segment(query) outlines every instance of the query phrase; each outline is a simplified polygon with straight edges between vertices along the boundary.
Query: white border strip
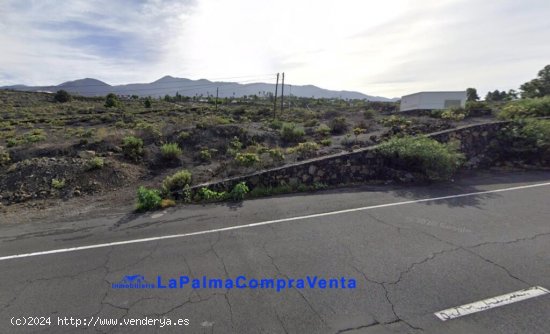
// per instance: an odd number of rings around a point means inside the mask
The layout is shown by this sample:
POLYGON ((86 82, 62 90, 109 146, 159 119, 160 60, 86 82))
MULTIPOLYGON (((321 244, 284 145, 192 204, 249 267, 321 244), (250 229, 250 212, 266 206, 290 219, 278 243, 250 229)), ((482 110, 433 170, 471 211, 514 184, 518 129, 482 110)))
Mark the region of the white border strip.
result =
POLYGON ((539 286, 533 287, 487 299, 468 304, 451 308, 434 313, 440 320, 444 321, 487 310, 532 298, 544 295, 550 293, 548 290, 539 286))
POLYGON ((403 205, 443 200, 466 197, 494 193, 533 188, 538 187, 549 186, 550 182, 528 185, 492 190, 468 193, 438 197, 390 203, 349 209, 322 213, 293 217, 247 224, 209 230, 200 231, 188 233, 162 236, 138 239, 76 247, 37 252, 0 257, 0 261, 21 258, 76 251, 99 248, 154 241, 169 239, 186 237, 223 232, 278 223, 301 220, 347 213, 403 205))

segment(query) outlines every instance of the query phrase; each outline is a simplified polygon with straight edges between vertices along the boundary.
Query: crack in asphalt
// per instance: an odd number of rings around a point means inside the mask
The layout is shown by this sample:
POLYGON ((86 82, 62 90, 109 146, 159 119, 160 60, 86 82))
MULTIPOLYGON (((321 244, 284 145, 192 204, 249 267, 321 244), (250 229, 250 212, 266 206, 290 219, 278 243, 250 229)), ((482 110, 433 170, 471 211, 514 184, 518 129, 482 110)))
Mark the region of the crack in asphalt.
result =
POLYGON ((400 272, 398 277, 397 280, 389 282, 385 282, 382 284, 395 285, 396 285, 400 283, 404 276, 412 271, 415 267, 426 263, 434 259, 438 256, 447 253, 449 253, 462 249, 462 247, 458 246, 457 247, 448 249, 444 249, 440 251, 432 253, 429 256, 418 262, 415 262, 411 264, 404 270, 400 272))
MULTIPOLYGON (((386 286, 387 282, 381 282, 368 278, 364 271, 358 268, 355 264, 351 263, 352 268, 363 276, 365 280, 378 285, 384 290, 384 295, 386 300, 390 306, 395 320, 388 322, 380 322, 374 314, 370 314, 374 319, 376 323, 383 325, 391 324, 399 321, 404 323, 412 329, 423 331, 423 329, 412 325, 408 322, 400 317, 396 312, 394 303, 390 300, 388 288, 386 286)), ((355 258, 351 249, 347 248, 353 258, 355 258)), ((346 331, 353 330, 354 328, 349 329, 344 330, 346 331)))
POLYGON ((284 333, 287 334, 288 334, 288 331, 284 323, 280 317, 279 313, 276 311, 275 310, 276 317, 279 323, 283 329, 284 333))
MULTIPOLYGON (((508 276, 525 284, 529 286, 533 285, 517 276, 512 274, 510 270, 504 266, 486 258, 479 254, 473 251, 472 248, 493 244, 509 244, 529 240, 533 240, 539 237, 544 236, 550 235, 550 233, 541 233, 530 237, 524 238, 515 239, 510 241, 488 242, 483 243, 472 246, 461 246, 447 240, 442 239, 432 234, 414 227, 411 227, 407 229, 426 235, 450 246, 456 247, 458 248, 454 250, 463 250, 481 259, 486 262, 491 264, 505 271, 508 276)), ((382 220, 371 216, 375 220, 386 225, 393 226, 393 225, 382 220)))
MULTIPOLYGON (((227 269, 226 265, 223 259, 218 253, 215 249, 215 247, 219 242, 221 238, 221 233, 217 233, 217 238, 215 242, 214 243, 210 243, 210 248, 216 257, 220 262, 222 266, 226 276, 226 278, 229 278, 230 276, 227 269)), ((228 293, 229 295, 229 289, 225 289, 224 297, 229 309, 230 318, 232 325, 233 328, 235 324, 234 319, 233 309, 231 303, 230 304, 228 293)))
MULTIPOLYGON (((541 237, 550 235, 550 233, 541 233, 528 237, 505 241, 486 242, 471 246, 461 246, 447 240, 442 239, 432 234, 414 227, 409 227, 408 229, 415 232, 420 233, 453 247, 449 249, 445 249, 441 251, 433 253, 422 261, 413 263, 403 271, 401 271, 397 280, 390 282, 378 282, 367 278, 365 274, 355 266, 354 269, 362 274, 369 282, 381 284, 385 291, 385 296, 388 302, 391 306, 394 314, 398 321, 401 321, 413 329, 424 331, 422 330, 424 329, 413 326, 399 317, 395 310, 395 306, 392 302, 389 296, 389 292, 386 285, 397 285, 401 282, 405 275, 409 273, 417 266, 429 262, 439 255, 452 252, 459 250, 463 250, 502 270, 511 278, 529 286, 534 285, 513 274, 507 267, 489 259, 474 251, 471 249, 487 245, 509 244, 526 241, 531 241, 541 237)), ((368 216, 379 223, 396 228, 399 234, 400 232, 400 228, 368 213, 368 216)))
POLYGON ((379 325, 381 324, 377 321, 375 321, 375 322, 364 325, 362 325, 355 327, 346 328, 344 329, 339 330, 334 334, 339 334, 344 333, 350 331, 363 329, 374 326, 379 325))
MULTIPOLYGON (((300 290, 294 287, 293 286, 293 290, 295 290, 301 297, 306 303, 311 310, 322 322, 326 327, 329 327, 325 320, 319 313, 312 305, 310 302, 300 290)), ((268 252, 266 247, 267 243, 266 241, 262 246, 264 252, 268 257, 270 259, 273 266, 279 274, 280 275, 284 277, 288 280, 289 279, 287 275, 282 272, 276 263, 273 256, 268 252)))
POLYGON ((550 236, 550 232, 545 232, 547 233, 541 233, 533 235, 533 236, 506 241, 500 241, 486 242, 467 247, 468 248, 470 249, 488 245, 499 244, 509 244, 526 241, 532 241, 540 237, 549 236, 550 236))

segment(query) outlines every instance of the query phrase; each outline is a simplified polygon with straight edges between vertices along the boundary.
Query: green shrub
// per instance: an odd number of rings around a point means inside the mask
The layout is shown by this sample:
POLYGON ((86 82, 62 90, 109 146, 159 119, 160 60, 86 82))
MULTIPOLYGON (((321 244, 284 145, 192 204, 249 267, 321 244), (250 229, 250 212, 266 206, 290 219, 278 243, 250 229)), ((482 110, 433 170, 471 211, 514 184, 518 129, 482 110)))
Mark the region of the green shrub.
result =
POLYGON ((237 153, 235 157, 235 160, 239 165, 249 167, 255 165, 255 164, 260 162, 260 159, 258 155, 254 153, 237 153))
POLYGON ((498 115, 499 118, 504 119, 510 119, 530 117, 550 116, 550 95, 542 98, 530 98, 512 101, 507 103, 502 110, 498 115))
POLYGON ((159 128, 159 125, 157 125, 140 121, 135 124, 134 129, 139 130, 140 132, 140 137, 144 138, 146 140, 151 140, 156 142, 157 140, 161 138, 162 134, 159 128))
POLYGON ((235 136, 230 142, 229 146, 234 149, 236 150, 240 150, 243 146, 243 145, 240 141, 238 137, 235 136))
POLYGON ((433 118, 441 118, 442 114, 443 114, 444 110, 440 109, 433 109, 435 110, 431 110, 429 116, 433 118))
POLYGON ((531 142, 538 148, 545 149, 550 148, 550 120, 527 119, 523 124, 523 126, 520 131, 521 136, 522 136, 531 142))
POLYGON ((138 160, 142 157, 144 152, 143 147, 143 139, 132 136, 128 136, 123 138, 123 142, 122 147, 124 155, 133 160, 138 160))
POLYGON ((69 102, 72 98, 72 97, 67 91, 63 90, 58 90, 54 96, 54 100, 57 102, 62 103, 69 102))
POLYGON ((190 136, 190 133, 185 131, 181 131, 178 135, 178 140, 183 141, 187 140, 190 136))
POLYGON ((179 147, 177 143, 166 143, 161 146, 161 154, 163 159, 168 160, 176 160, 182 155, 182 151, 180 147, 179 147))
POLYGON ((94 157, 90 159, 87 164, 87 169, 90 170, 100 169, 104 167, 104 159, 100 157, 94 157))
POLYGON ((146 108, 150 108, 152 107, 152 103, 150 98, 146 98, 144 102, 144 107, 146 108))
POLYGON ((460 121, 464 119, 467 115, 467 111, 462 108, 451 108, 444 110, 441 114, 441 118, 444 119, 456 121, 460 121))
POLYGON ((283 122, 279 120, 273 120, 269 123, 269 127, 275 130, 278 130, 282 128, 283 124, 283 122))
POLYGON ((33 143, 42 141, 46 140, 45 134, 44 130, 40 129, 36 129, 24 134, 23 136, 23 140, 28 143, 33 143))
POLYGON ((285 158, 283 150, 280 148, 272 148, 274 149, 270 149, 266 152, 268 152, 270 157, 275 161, 283 161, 285 158))
POLYGON ((165 178, 162 183, 162 189, 164 193, 169 193, 174 191, 178 191, 184 189, 186 185, 190 185, 192 180, 192 174, 187 170, 182 170, 172 175, 165 178))
POLYGON ((326 137, 330 135, 331 130, 329 126, 325 124, 321 124, 317 127, 316 132, 316 133, 323 137, 326 137))
POLYGON ((296 146, 292 148, 289 149, 289 153, 297 153, 298 157, 302 159, 310 158, 315 156, 318 149, 319 149, 319 145, 317 143, 313 142, 303 142, 305 143, 300 143, 296 146))
POLYGON ((142 211, 158 209, 161 205, 162 200, 160 196, 159 191, 155 189, 148 189, 140 185, 137 192, 137 203, 136 208, 138 211, 142 211))
POLYGON ((468 113, 476 111, 491 111, 492 109, 487 102, 483 101, 466 101, 466 110, 468 113))
POLYGON ((331 132, 334 134, 342 134, 346 132, 348 128, 348 125, 345 117, 337 117, 333 119, 332 119, 330 123, 331 132))
POLYGON ((518 119, 505 127, 501 130, 498 140, 498 144, 491 148, 498 153, 498 159, 502 161, 520 161, 531 164, 533 163, 547 165, 550 163, 550 120, 532 119, 518 119))
POLYGON ((18 138, 9 138, 7 141, 7 148, 12 147, 20 145, 22 142, 23 141, 16 139, 18 138))
POLYGON ((332 143, 331 139, 327 139, 329 138, 325 139, 322 139, 320 142, 321 145, 326 146, 330 146, 332 143))
POLYGON ((378 150, 384 157, 388 158, 390 163, 400 168, 407 170, 424 174, 429 180, 440 180, 449 179, 460 166, 464 159, 464 155, 458 151, 457 143, 440 143, 433 139, 426 137, 406 137, 398 138, 394 137, 380 145, 378 150))
POLYGON ((376 113, 376 111, 372 109, 368 109, 370 110, 366 110, 363 114, 365 119, 373 119, 375 117, 376 113))
POLYGON ((55 189, 61 189, 65 187, 65 180, 63 179, 55 179, 55 178, 51 180, 51 186, 55 189))
POLYGON ((199 189, 198 194, 200 200, 207 201, 216 201, 223 200, 227 198, 227 193, 225 192, 218 192, 211 190, 206 187, 203 187, 199 189))
POLYGON ((210 162, 212 159, 212 155, 210 150, 208 149, 202 149, 199 153, 199 157, 201 161, 206 162, 210 162))
POLYGON ((105 103, 104 106, 108 108, 114 107, 118 107, 121 105, 120 101, 117 96, 113 93, 109 93, 106 97, 105 103))
POLYGON ((239 201, 243 200, 245 196, 249 191, 249 189, 245 182, 240 182, 234 186, 229 195, 234 201, 239 201))
POLYGON ((304 122, 304 126, 307 127, 311 127, 319 125, 319 120, 314 118, 312 119, 310 119, 304 122))
POLYGON ((9 164, 11 160, 10 156, 8 151, 4 150, 4 148, 0 146, 0 166, 3 166, 9 164))
POLYGON ((282 126, 280 134, 282 139, 287 142, 297 142, 301 140, 305 136, 305 132, 303 128, 301 127, 296 126, 296 124, 292 123, 286 123, 282 126))
POLYGON ((405 127, 411 125, 413 121, 407 120, 405 117, 393 115, 388 117, 383 118, 378 122, 384 126, 392 127, 395 126, 405 127))

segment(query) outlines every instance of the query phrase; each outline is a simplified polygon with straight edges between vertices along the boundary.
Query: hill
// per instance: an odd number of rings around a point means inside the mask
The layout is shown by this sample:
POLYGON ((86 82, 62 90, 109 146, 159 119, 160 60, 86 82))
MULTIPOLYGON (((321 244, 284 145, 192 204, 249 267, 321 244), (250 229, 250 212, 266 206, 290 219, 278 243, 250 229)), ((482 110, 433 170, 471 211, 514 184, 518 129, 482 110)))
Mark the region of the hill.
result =
MULTIPOLYGON (((23 85, 5 86, 0 88, 27 91, 37 91, 54 92, 62 88, 71 93, 86 96, 101 96, 111 93, 122 95, 151 96, 156 97, 167 95, 173 96, 177 93, 186 96, 215 96, 217 88, 221 98, 228 97, 240 97, 246 95, 256 95, 263 96, 274 92, 276 84, 266 83, 254 83, 244 84, 233 82, 217 82, 204 79, 196 80, 166 76, 150 83, 136 83, 121 85, 110 85, 97 79, 89 78, 65 82, 61 84, 52 86, 27 86, 23 85)), ((359 99, 366 99, 372 101, 393 101, 396 99, 368 95, 353 91, 337 91, 325 89, 312 85, 295 86, 285 85, 285 95, 291 95, 301 97, 359 99)))

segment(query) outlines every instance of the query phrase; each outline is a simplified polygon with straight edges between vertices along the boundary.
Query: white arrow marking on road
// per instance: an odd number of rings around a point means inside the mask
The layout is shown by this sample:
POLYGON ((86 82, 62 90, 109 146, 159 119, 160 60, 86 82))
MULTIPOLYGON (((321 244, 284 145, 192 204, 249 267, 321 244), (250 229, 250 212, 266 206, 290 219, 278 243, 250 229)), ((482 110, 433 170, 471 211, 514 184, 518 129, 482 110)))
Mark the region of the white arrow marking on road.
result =
POLYGON ((533 188, 545 186, 549 186, 550 182, 542 183, 492 190, 468 193, 438 197, 390 203, 328 212, 301 216, 278 219, 254 223, 200 231, 181 234, 170 235, 130 240, 83 246, 22 254, 0 257, 0 261, 21 258, 45 255, 78 251, 90 249, 102 248, 130 244, 162 240, 195 236, 235 230, 286 222, 309 219, 314 218, 375 209, 396 206, 435 201, 473 196, 494 193, 533 188))
POLYGON ((544 295, 550 293, 547 289, 537 286, 510 293, 464 305, 451 308, 434 313, 440 320, 444 321, 483 311, 528 299, 544 295))

